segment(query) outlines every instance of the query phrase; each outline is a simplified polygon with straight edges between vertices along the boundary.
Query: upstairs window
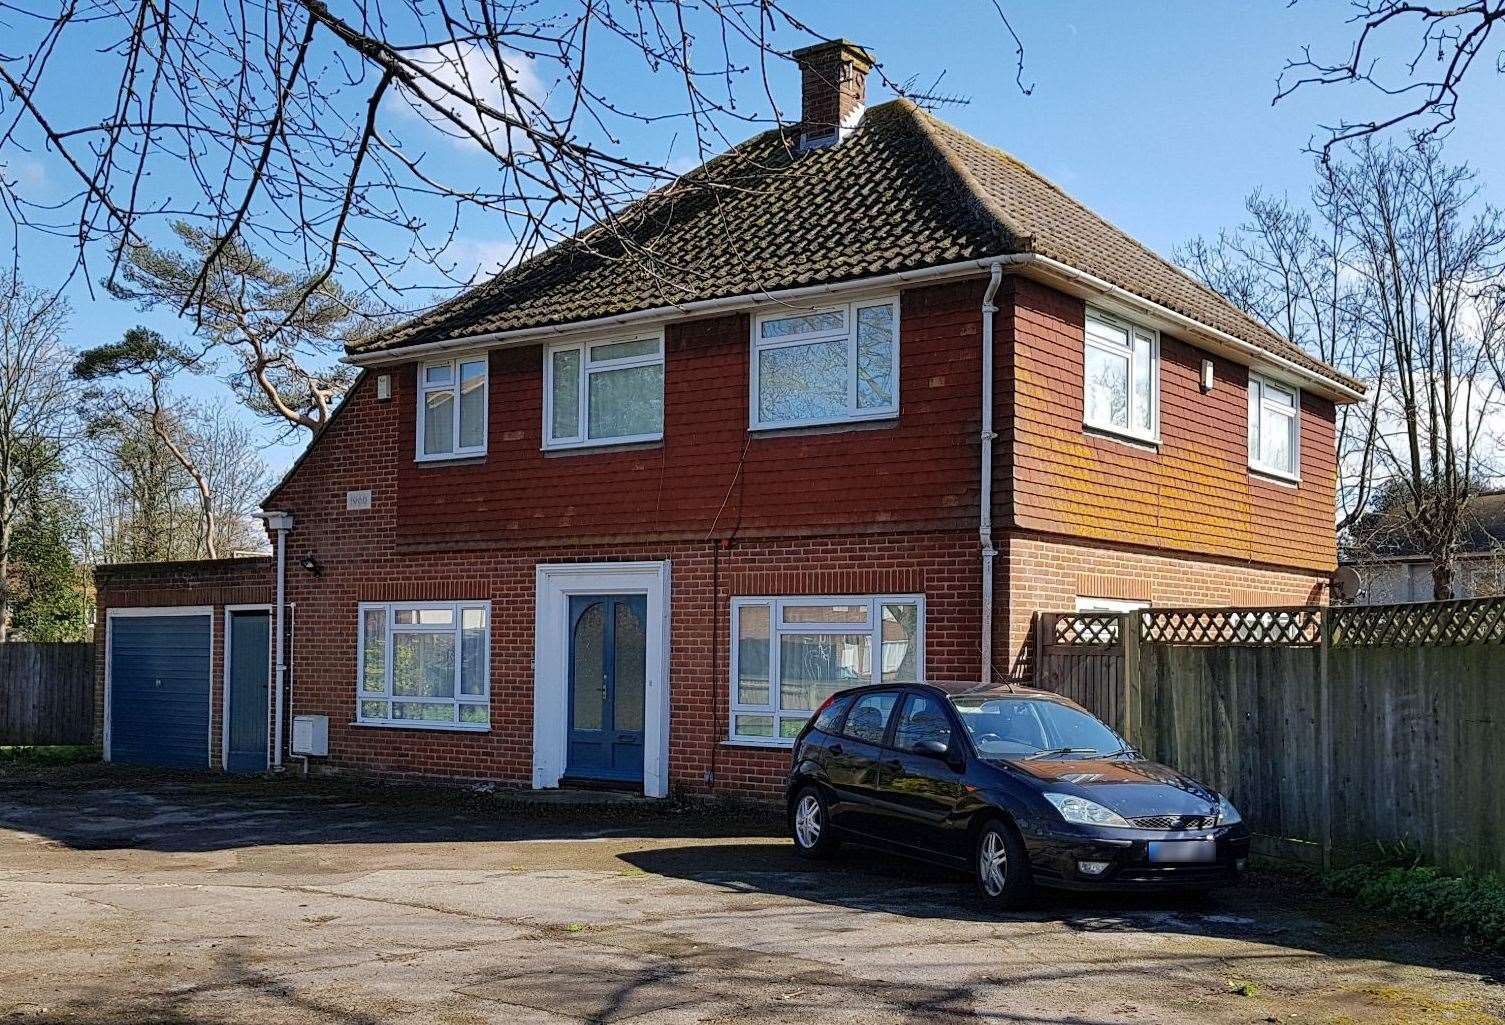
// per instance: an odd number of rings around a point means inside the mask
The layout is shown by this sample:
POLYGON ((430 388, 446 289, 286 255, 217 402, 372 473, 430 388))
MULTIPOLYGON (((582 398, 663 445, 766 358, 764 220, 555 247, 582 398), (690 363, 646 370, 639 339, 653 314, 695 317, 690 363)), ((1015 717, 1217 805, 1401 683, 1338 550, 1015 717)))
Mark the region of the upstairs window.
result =
POLYGON ((867 684, 916 682, 924 679, 924 604, 919 595, 821 598, 736 598, 732 600, 731 741, 759 744, 789 745, 824 701, 839 690, 867 684))
POLYGON ((545 365, 544 448, 563 448, 660 440, 663 430, 664 355, 662 335, 556 346, 547 351, 545 365))
POLYGON ((1158 410, 1159 342, 1158 333, 1089 309, 1086 316, 1084 363, 1084 424, 1088 427, 1152 443, 1158 439, 1158 410))
POLYGON ((758 429, 837 423, 895 416, 899 407, 899 304, 896 296, 799 312, 783 310, 754 318, 751 367, 751 428, 758 429))
POLYGON ((485 454, 487 430, 487 358, 482 356, 477 358, 424 363, 418 369, 418 401, 417 458, 423 460, 485 454))
POLYGON ((1249 417, 1249 466, 1257 471, 1294 480, 1299 477, 1299 390, 1252 374, 1249 379, 1248 399, 1249 417))

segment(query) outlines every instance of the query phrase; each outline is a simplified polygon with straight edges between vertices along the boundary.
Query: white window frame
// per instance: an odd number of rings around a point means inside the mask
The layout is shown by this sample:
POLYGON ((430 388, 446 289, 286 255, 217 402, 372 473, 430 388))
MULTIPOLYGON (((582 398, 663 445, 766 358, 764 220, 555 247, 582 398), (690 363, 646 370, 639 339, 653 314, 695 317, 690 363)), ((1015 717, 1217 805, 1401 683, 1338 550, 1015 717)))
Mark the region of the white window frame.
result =
POLYGON ((663 437, 662 412, 659 430, 643 434, 596 438, 589 438, 589 378, 596 373, 650 366, 665 366, 664 334, 661 330, 655 332, 595 337, 551 345, 544 351, 542 445, 543 450, 588 448, 660 441, 663 437), (568 438, 555 438, 552 433, 554 405, 554 358, 556 353, 571 350, 579 352, 577 434, 568 438), (658 345, 655 353, 638 356, 593 361, 591 354, 593 349, 608 345, 652 340, 658 345))
POLYGON ((1293 483, 1300 483, 1301 451, 1301 389, 1295 385, 1251 371, 1249 375, 1249 396, 1248 409, 1251 415, 1247 433, 1249 468, 1257 473, 1293 483), (1256 437, 1256 427, 1262 436, 1264 428, 1264 414, 1267 408, 1278 416, 1289 417, 1293 425, 1292 452, 1292 468, 1276 467, 1263 463, 1260 453, 1261 446, 1256 437), (1293 403, 1290 407, 1266 399, 1266 388, 1273 388, 1291 394, 1293 403), (1258 413, 1258 422, 1253 418, 1258 413))
POLYGON ((416 422, 415 455, 416 461, 425 462, 484 456, 487 451, 489 424, 489 355, 483 351, 451 359, 422 361, 417 367, 416 380, 416 422), (477 446, 460 447, 460 415, 461 395, 460 390, 461 366, 479 362, 483 366, 481 443, 477 446), (429 394, 449 391, 452 401, 452 435, 456 446, 447 452, 425 453, 426 401, 429 394), (448 366, 452 375, 448 385, 430 385, 426 383, 428 368, 448 366))
POLYGON ((399 728, 475 732, 490 731, 491 603, 486 600, 444 602, 361 602, 357 609, 357 640, 355 688, 355 725, 399 728), (393 696, 393 636, 394 632, 452 634, 456 645, 454 697, 449 699, 393 696), (481 609, 486 627, 484 646, 486 654, 483 660, 483 695, 461 696, 460 684, 463 664, 462 614, 465 609, 481 609), (371 610, 385 610, 384 659, 384 690, 381 694, 362 690, 366 647, 366 613, 371 610), (394 702, 422 704, 451 705, 455 706, 455 722, 448 722, 366 717, 362 710, 362 701, 388 701, 389 709, 394 702), (405 624, 397 630, 395 620, 397 611, 449 610, 453 613, 450 625, 405 624), (483 706, 488 714, 486 723, 459 723, 459 709, 461 705, 483 706))
POLYGON ((1091 430, 1157 446, 1160 441, 1160 398, 1161 384, 1160 336, 1159 331, 1088 306, 1084 321, 1084 357, 1082 418, 1084 426, 1091 430), (1121 358, 1127 354, 1129 410, 1128 428, 1109 422, 1096 421, 1089 418, 1090 404, 1088 400, 1085 355, 1090 348, 1121 358), (1133 342, 1136 335, 1144 336, 1150 343, 1150 428, 1148 432, 1137 427, 1133 404, 1137 353, 1133 342), (1095 320, 1108 327, 1127 332, 1130 342, 1127 353, 1121 347, 1093 337, 1090 324, 1095 320))
POLYGON ((888 419, 898 416, 900 407, 901 349, 901 319, 900 296, 882 295, 814 308, 780 307, 752 317, 749 369, 749 430, 772 430, 888 419), (760 415, 759 370, 761 353, 769 350, 845 338, 848 347, 847 404, 845 412, 834 415, 792 420, 762 421, 760 415), (857 404, 858 360, 857 311, 861 309, 885 306, 892 308, 894 331, 892 360, 893 382, 891 401, 884 406, 859 409, 857 404), (844 328, 810 332, 766 341, 761 336, 762 325, 766 322, 843 310, 844 328))
POLYGON ((795 738, 779 736, 781 719, 811 718, 817 710, 782 710, 779 706, 780 634, 869 634, 873 643, 873 679, 852 685, 884 684, 881 633, 882 609, 885 604, 909 604, 917 607, 916 642, 918 646, 916 680, 891 684, 897 688, 926 680, 926 608, 924 596, 919 594, 888 594, 781 597, 736 597, 731 600, 729 637, 731 651, 728 701, 730 710, 727 722, 727 743, 740 746, 792 748, 795 738), (769 703, 763 706, 738 702, 740 645, 738 641, 741 609, 763 606, 769 610, 769 703), (867 620, 863 623, 781 623, 783 609, 793 606, 818 606, 867 604, 867 620), (775 734, 771 737, 739 736, 735 731, 738 714, 773 716, 775 734))

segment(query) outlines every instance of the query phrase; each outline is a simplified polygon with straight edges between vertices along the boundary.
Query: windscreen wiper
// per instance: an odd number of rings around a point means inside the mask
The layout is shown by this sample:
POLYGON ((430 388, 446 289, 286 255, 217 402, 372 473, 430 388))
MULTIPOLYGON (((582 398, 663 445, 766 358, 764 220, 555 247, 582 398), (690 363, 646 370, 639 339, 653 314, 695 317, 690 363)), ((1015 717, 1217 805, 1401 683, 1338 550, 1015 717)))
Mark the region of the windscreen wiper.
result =
POLYGON ((1056 748, 1058 749, 1045 750, 1026 756, 1021 760, 1035 760, 1048 757, 1061 756, 1080 753, 1093 754, 1098 753, 1096 748, 1069 747, 1056 748))

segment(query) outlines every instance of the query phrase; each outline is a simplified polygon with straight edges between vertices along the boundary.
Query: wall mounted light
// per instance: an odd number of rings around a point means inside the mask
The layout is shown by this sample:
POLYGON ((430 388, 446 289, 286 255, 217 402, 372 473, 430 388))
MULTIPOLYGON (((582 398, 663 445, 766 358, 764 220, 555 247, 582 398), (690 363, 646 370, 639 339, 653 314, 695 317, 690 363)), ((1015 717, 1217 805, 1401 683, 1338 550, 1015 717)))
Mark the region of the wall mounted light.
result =
POLYGON ((1208 359, 1203 359, 1201 365, 1201 389, 1204 393, 1212 390, 1214 386, 1214 365, 1212 360, 1208 359))
POLYGON ((302 559, 301 563, 302 567, 313 575, 318 576, 322 575, 323 569, 315 554, 311 553, 302 559))
POLYGON ((376 385, 377 399, 380 401, 386 401, 390 399, 391 395, 391 378, 389 374, 379 374, 376 379, 376 385))

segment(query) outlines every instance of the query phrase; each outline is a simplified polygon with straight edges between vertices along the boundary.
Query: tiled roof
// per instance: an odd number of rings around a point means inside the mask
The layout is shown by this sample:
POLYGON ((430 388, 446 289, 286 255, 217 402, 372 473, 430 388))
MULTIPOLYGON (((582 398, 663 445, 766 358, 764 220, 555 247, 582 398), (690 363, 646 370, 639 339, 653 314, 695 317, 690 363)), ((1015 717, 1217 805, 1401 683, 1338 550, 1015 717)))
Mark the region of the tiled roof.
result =
POLYGON ((484 334, 578 322, 699 301, 845 281, 999 255, 1033 252, 1059 261, 1348 386, 1355 383, 1308 355, 1081 205, 1022 163, 946 124, 903 99, 869 108, 856 132, 838 146, 796 154, 791 130, 768 130, 627 208, 610 225, 597 226, 536 256, 352 351, 367 353, 484 334))

